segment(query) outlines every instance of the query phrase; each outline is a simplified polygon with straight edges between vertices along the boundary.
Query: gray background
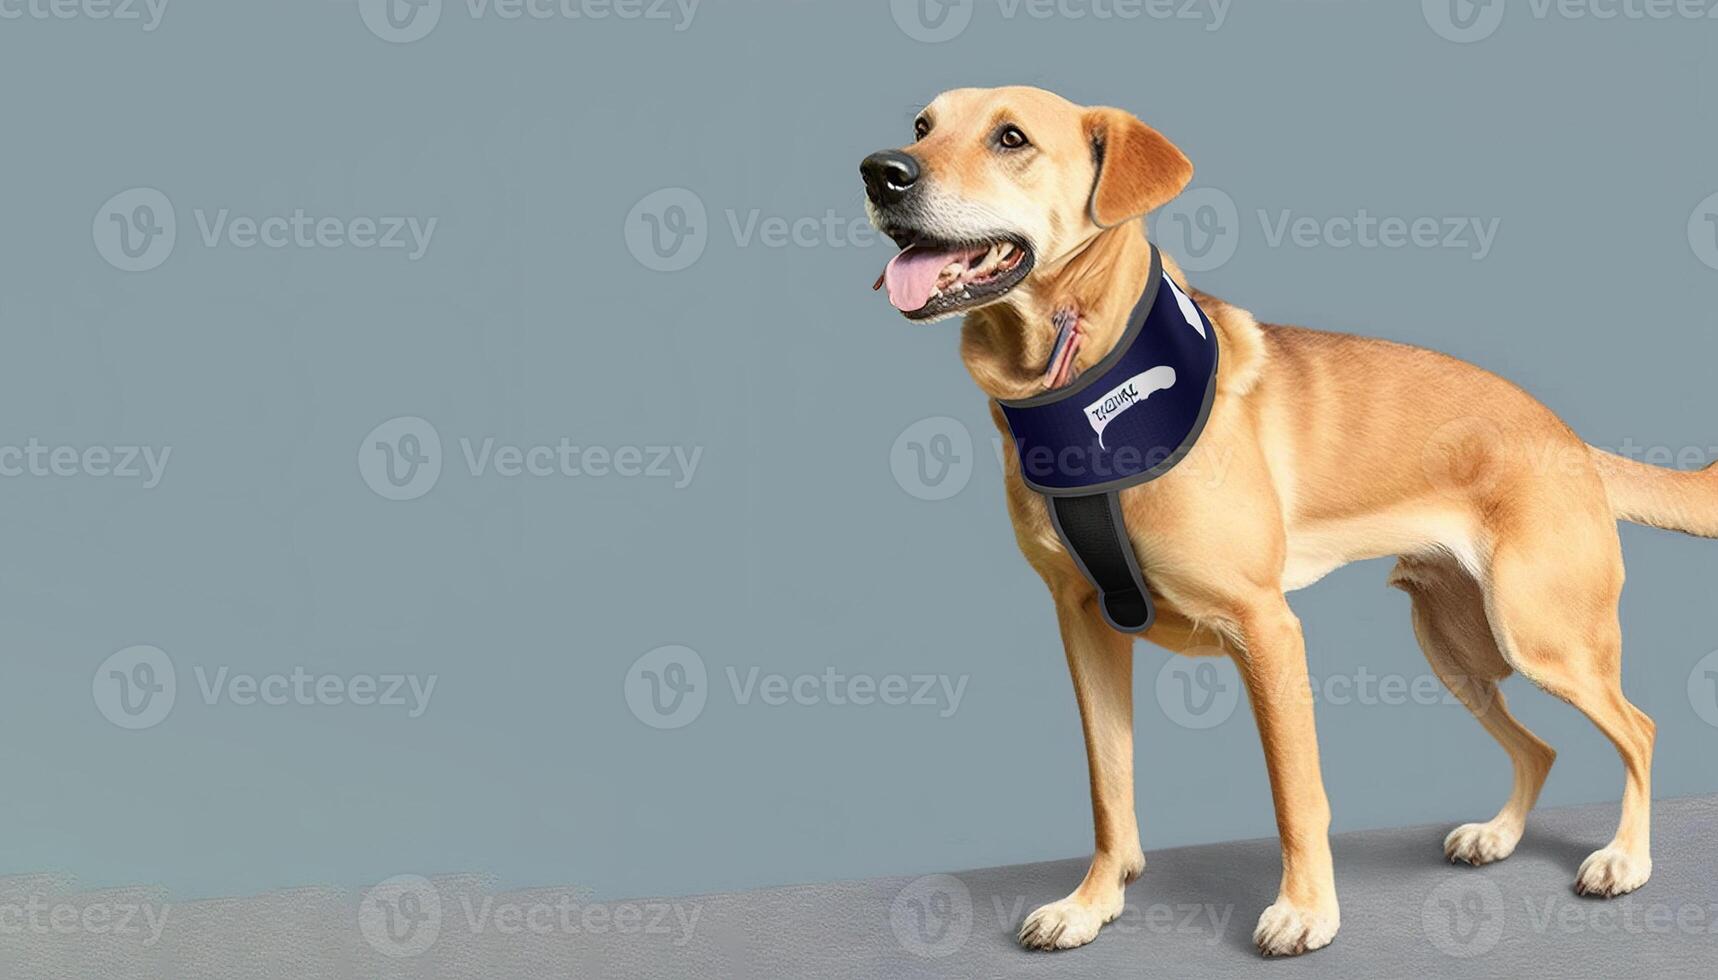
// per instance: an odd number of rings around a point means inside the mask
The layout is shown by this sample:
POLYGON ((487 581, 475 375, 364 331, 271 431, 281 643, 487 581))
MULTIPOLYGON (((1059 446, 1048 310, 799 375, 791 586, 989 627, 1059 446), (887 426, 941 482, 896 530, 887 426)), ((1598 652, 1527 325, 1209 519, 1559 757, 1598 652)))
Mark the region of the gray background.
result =
MULTIPOLYGON (((1718 280, 1687 239, 1690 212, 1718 186, 1713 22, 1544 19, 1514 5, 1493 37, 1465 46, 1440 37, 1414 3, 1236 3, 1223 23, 1005 15, 988 0, 947 44, 914 41, 882 3, 702 3, 687 30, 659 20, 475 20, 456 2, 422 41, 391 45, 367 30, 352 2, 239 4, 173 0, 157 30, 93 18, 0 20, 6 179, 0 197, 0 444, 172 446, 161 486, 93 476, 0 478, 0 622, 5 622, 0 869, 71 873, 88 885, 151 883, 186 898, 476 870, 508 886, 574 881, 599 895, 674 894, 1077 856, 1091 844, 1082 743, 1048 601, 1010 536, 985 404, 957 361, 956 326, 910 327, 868 290, 890 248, 739 244, 726 216, 860 217, 859 157, 908 138, 915 109, 946 87, 1024 82, 1131 109, 1175 139, 1239 208, 1235 256, 1194 283, 1276 320, 1432 345, 1508 375, 1544 399, 1594 443, 1679 448, 1718 446, 1711 321, 1718 280), (197 208, 237 213, 437 217, 428 253, 202 245, 197 208), (695 480, 472 477, 459 440, 702 448, 695 480), (242 673, 436 674, 434 700, 419 719, 383 706, 203 704, 193 667, 242 673), (1497 217, 1493 251, 1270 246, 1255 214, 1348 215, 1497 217), (939 675, 970 678, 952 718, 924 706, 737 703, 723 671, 939 675), (445 442, 440 483, 415 501, 384 500, 360 476, 359 447, 372 427, 400 415, 428 418, 445 442), (91 682, 106 657, 139 643, 161 647, 177 666, 178 702, 159 726, 127 732, 105 720, 91 682), (140 186, 172 200, 179 241, 158 269, 122 273, 98 252, 91 220, 111 196, 140 186), (708 669, 707 705, 682 729, 647 727, 624 695, 633 662, 666 643, 694 648, 708 669), (676 273, 648 270, 627 247, 633 204, 664 187, 689 188, 707 208, 702 257, 676 273), (890 466, 905 428, 947 415, 975 438, 967 487, 941 502, 909 494, 890 466)), ((1506 758, 1458 705, 1321 704, 1320 739, 1337 829, 1488 818, 1508 792, 1506 758)), ((1713 791, 1716 732, 1690 701, 1690 672, 1718 643, 1718 546, 1629 528, 1625 688, 1660 724, 1654 791, 1667 797, 1713 791)), ((1248 712, 1196 729, 1155 693, 1165 653, 1139 647, 1139 803, 1147 848, 1271 833, 1269 789, 1248 712)), ((1348 568, 1296 597, 1316 677, 1427 673, 1382 562, 1348 568)), ((1517 714, 1561 751, 1545 802, 1615 801, 1622 788, 1615 752, 1574 710, 1512 680, 1517 714)))

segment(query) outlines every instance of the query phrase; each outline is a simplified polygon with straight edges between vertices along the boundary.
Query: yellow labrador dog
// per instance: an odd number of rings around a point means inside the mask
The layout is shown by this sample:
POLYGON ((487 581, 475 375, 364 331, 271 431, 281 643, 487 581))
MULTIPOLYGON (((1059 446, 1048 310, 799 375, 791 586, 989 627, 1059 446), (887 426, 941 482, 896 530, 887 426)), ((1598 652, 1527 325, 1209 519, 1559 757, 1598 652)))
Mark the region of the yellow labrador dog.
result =
MULTIPOLYGON (((1277 900, 1260 915, 1253 939, 1265 955, 1294 955, 1330 944, 1340 924, 1303 634, 1284 596, 1355 560, 1398 555, 1390 583, 1411 595, 1414 628, 1429 664, 1510 755, 1514 788, 1495 818, 1454 828, 1443 844, 1449 859, 1481 865, 1510 855, 1556 754, 1509 713, 1497 683, 1515 670, 1584 713, 1617 747, 1626 770, 1621 819, 1613 840, 1581 863, 1574 886, 1582 894, 1611 897, 1638 889, 1649 877, 1650 766, 1656 727, 1621 691, 1618 601, 1624 578, 1617 519, 1718 538, 1718 468, 1689 473, 1651 467, 1591 448, 1526 392, 1489 372, 1437 353, 1377 340, 1258 323, 1249 312, 1189 289, 1216 330, 1222 354, 1206 430, 1179 466, 1120 495, 1128 536, 1159 613, 1144 638, 1176 652, 1231 656, 1245 682, 1268 764, 1284 866, 1277 900)), ((947 91, 921 113, 911 145, 869 156, 862 166, 873 224, 903 248, 879 283, 910 321, 964 314, 961 355, 1006 438, 1008 431, 995 401, 1040 396, 1100 361, 1115 345, 1152 267, 1142 216, 1178 195, 1194 173, 1186 156, 1166 138, 1122 109, 1081 107, 1040 89, 947 91), (1076 343, 1059 344, 1058 313, 1077 315, 1076 343), (1053 347, 1073 347, 1071 365, 1051 366, 1053 347)), ((1034 910, 1018 929, 1021 944, 1065 949, 1087 943, 1123 909, 1124 889, 1145 867, 1135 816, 1132 764, 1132 640, 1105 622, 1094 591, 1051 524, 1044 498, 1023 484, 1018 459, 1008 453, 1007 502, 1019 546, 1050 589, 1083 721, 1095 822, 1095 852, 1086 877, 1068 897, 1034 910)), ((1181 270, 1165 256, 1163 272, 1184 285, 1181 270)))

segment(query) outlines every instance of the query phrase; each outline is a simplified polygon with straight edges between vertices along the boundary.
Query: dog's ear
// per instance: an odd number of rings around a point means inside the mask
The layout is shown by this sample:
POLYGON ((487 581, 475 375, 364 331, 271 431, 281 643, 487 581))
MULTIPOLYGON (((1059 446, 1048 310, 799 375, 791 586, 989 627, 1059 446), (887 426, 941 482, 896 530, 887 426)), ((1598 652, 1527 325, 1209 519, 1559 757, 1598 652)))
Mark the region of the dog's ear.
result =
POLYGON ((1174 198, 1188 185, 1194 172, 1191 162, 1173 143, 1130 113, 1120 109, 1103 107, 1087 110, 1083 122, 1093 150, 1097 174, 1089 205, 1091 220, 1100 227, 1112 227, 1145 214, 1174 198))

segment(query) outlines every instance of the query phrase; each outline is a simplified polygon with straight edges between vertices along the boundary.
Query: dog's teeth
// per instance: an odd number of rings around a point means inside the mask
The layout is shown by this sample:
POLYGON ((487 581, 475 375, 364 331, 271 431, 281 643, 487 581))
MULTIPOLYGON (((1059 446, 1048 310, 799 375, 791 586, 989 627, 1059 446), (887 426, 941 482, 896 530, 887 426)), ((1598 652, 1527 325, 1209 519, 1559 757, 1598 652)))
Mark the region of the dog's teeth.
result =
POLYGON ((971 274, 982 276, 990 274, 1004 258, 1003 244, 992 245, 977 265, 972 268, 971 274))

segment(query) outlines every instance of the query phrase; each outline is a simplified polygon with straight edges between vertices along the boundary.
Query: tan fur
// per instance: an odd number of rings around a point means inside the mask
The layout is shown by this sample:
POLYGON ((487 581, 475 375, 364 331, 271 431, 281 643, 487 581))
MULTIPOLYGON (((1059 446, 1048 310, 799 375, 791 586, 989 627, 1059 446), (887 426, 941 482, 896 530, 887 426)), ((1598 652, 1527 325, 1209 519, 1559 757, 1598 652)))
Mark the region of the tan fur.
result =
MULTIPOLYGON (((1258 323, 1249 313, 1195 290, 1192 295, 1218 329, 1222 354, 1218 393, 1206 431, 1184 462, 1161 478, 1121 494, 1134 547, 1160 611, 1146 638, 1175 651, 1231 655, 1246 683, 1267 760, 1283 853, 1280 897, 1260 918, 1254 939, 1266 954, 1296 954, 1330 942, 1339 920, 1302 632, 1283 595, 1355 559, 1401 556, 1391 581, 1413 597, 1414 627, 1432 667, 1510 754, 1515 787, 1497 818, 1453 830, 1444 844, 1451 859, 1479 864, 1511 852, 1556 754, 1508 713, 1496 683, 1515 669, 1585 713, 1616 745, 1626 768, 1622 819, 1613 842, 1583 863, 1576 888, 1606 897, 1639 888, 1649 873, 1649 775, 1654 725, 1622 696, 1617 604, 1623 579, 1616 518, 1718 536, 1718 472, 1674 473, 1598 453, 1523 390, 1484 370, 1437 353, 1377 340, 1258 323)), ((1039 394, 1054 335, 1050 314, 1067 303, 1079 309, 1087 336, 1076 363, 1086 369, 1112 349, 1149 271, 1150 250, 1137 217, 1185 187, 1192 169, 1154 130, 1032 88, 945 92, 928 109, 930 136, 908 147, 938 191, 1005 218, 1034 247, 1038 266, 1014 291, 966 315, 960 352, 975 382, 992 399, 1039 394), (1020 126, 1033 143, 1030 153, 997 155, 983 137, 1001 121, 1020 126)), ((1005 491, 1017 541, 1053 596, 1087 738, 1097 848, 1086 880, 1068 898, 1033 912, 1020 929, 1023 944, 1042 947, 1078 946, 1121 911, 1123 886, 1143 868, 1132 788, 1131 641, 1104 625, 1095 596, 1052 530, 1043 499, 1024 485, 1010 453, 1005 491)), ((1187 280, 1166 256, 1166 274, 1187 280)))

